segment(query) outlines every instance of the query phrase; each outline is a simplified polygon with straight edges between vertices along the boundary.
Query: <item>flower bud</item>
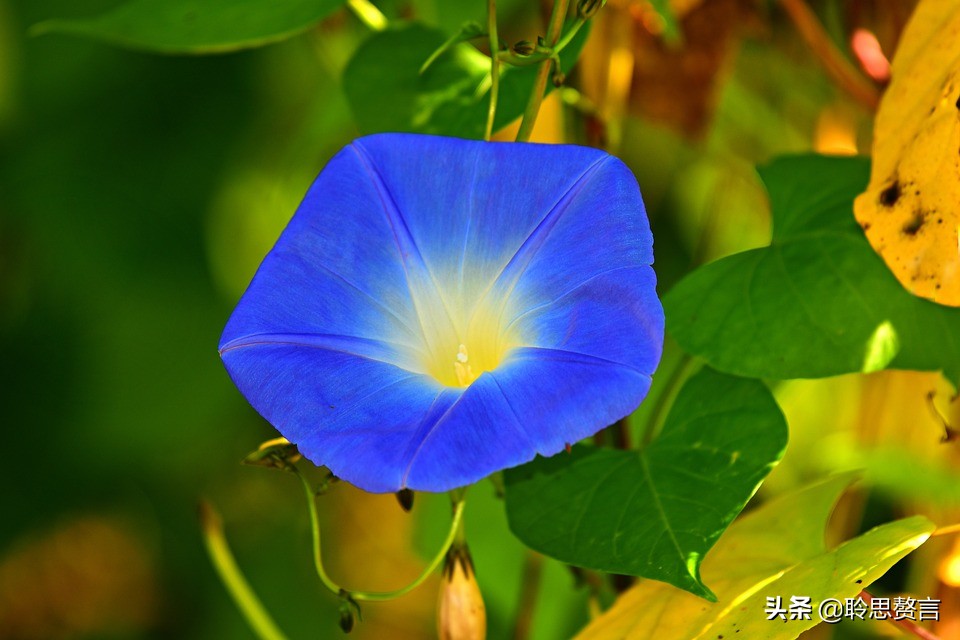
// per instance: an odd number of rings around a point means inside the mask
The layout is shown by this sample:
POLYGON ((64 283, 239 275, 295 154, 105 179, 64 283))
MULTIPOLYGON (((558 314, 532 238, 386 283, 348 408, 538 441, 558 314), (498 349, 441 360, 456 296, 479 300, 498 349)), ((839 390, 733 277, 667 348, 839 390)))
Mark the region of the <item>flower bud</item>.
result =
POLYGON ((519 55, 525 56, 529 56, 533 53, 535 49, 535 45, 527 40, 522 40, 513 45, 513 51, 519 55))
POLYGON ((584 19, 589 19, 599 11, 605 4, 606 0, 579 0, 577 7, 578 16, 584 19))
POLYGON ((485 608, 479 588, 476 581, 471 558, 466 546, 458 547, 454 546, 448 553, 444 567, 443 576, 438 603, 438 632, 439 640, 486 640, 486 625, 485 608))
POLYGON ((339 626, 343 632, 348 634, 352 631, 357 616, 360 616, 360 608, 354 599, 345 590, 341 589, 340 593, 339 616, 339 626))
POLYGON ((245 464, 280 469, 285 469, 290 465, 296 463, 301 457, 295 445, 282 437, 263 442, 256 451, 249 454, 241 461, 245 464))
POLYGON ((339 626, 344 633, 349 633, 352 631, 354 624, 354 617, 352 612, 348 609, 341 608, 339 614, 339 626))
POLYGON ((409 512, 412 510, 414 503, 414 493, 411 489, 404 488, 395 494, 399 504, 405 512, 409 512))

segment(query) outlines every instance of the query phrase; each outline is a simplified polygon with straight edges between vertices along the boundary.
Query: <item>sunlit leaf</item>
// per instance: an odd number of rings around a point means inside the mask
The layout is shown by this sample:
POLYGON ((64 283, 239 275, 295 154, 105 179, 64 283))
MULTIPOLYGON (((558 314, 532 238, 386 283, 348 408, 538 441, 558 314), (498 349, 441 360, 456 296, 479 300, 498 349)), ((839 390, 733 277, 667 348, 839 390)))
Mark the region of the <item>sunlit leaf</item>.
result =
POLYGON ((649 638, 683 638, 691 640, 723 638, 763 638, 769 640, 791 640, 817 623, 816 605, 826 598, 853 598, 900 559, 925 541, 934 525, 920 516, 882 525, 828 552, 823 542, 823 532, 834 503, 853 477, 849 474, 834 477, 761 506, 732 525, 703 564, 703 575, 717 593, 718 602, 711 604, 663 584, 643 581, 623 594, 613 607, 586 627, 576 640, 637 640, 649 638), (791 596, 810 596, 814 608, 811 620, 769 621, 764 611, 767 597, 780 596, 788 605, 791 596))
POLYGON ((342 4, 344 0, 132 0, 100 15, 88 19, 52 20, 40 23, 33 28, 33 34, 64 33, 91 37, 126 47, 167 54, 202 54, 221 53, 261 46, 288 38, 304 31, 342 4))
POLYGON ((780 158, 760 171, 769 191, 774 227, 771 246, 733 255, 699 268, 678 284, 664 299, 668 330, 684 349, 702 357, 719 370, 741 375, 783 379, 820 377, 886 368, 944 371, 954 382, 960 380, 960 311, 919 299, 904 290, 868 245, 852 214, 852 201, 866 183, 869 165, 865 159, 802 156, 780 158))
POLYGON ((906 288, 916 294, 946 305, 960 306, 960 248, 957 241, 960 224, 960 65, 960 49, 956 46, 960 29, 960 5, 953 0, 923 0, 918 5, 899 42, 892 64, 892 80, 882 99, 875 122, 872 171, 869 186, 855 202, 855 212, 871 244, 906 288))
POLYGON ((570 455, 562 453, 506 472, 506 507, 512 531, 529 546, 555 558, 584 567, 651 578, 667 582, 709 599, 713 595, 699 578, 700 561, 751 496, 783 452, 787 435, 785 422, 769 391, 759 381, 736 378, 705 369, 689 380, 681 390, 658 438, 641 452, 575 446, 570 455))
MULTIPOLYGON (((343 80, 344 88, 359 127, 364 134, 385 131, 426 133, 471 138, 483 137, 489 101, 490 59, 467 43, 451 47, 436 59, 421 73, 422 66, 449 39, 442 31, 416 23, 407 23, 373 34, 358 50, 346 68, 343 80)), ((508 124, 522 114, 534 82, 537 68, 502 66, 495 130, 508 124)), ((560 55, 564 72, 570 70, 587 36, 588 28, 584 27, 560 55)))

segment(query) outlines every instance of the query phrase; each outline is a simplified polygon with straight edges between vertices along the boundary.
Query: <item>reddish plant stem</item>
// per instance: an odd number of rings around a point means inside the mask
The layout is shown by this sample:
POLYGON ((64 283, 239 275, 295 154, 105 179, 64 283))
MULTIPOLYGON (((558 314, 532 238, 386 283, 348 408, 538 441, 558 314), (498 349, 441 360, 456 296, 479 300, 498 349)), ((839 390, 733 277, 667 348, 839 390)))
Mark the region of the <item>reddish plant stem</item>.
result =
POLYGON ((879 103, 880 94, 877 88, 861 74, 857 70, 853 65, 838 49, 827 33, 815 14, 803 0, 780 0, 781 5, 793 22, 800 34, 817 57, 827 72, 840 87, 859 103, 871 111, 875 111, 879 103))
POLYGON ((525 640, 529 637, 535 611, 538 594, 542 576, 543 558, 540 554, 533 551, 528 551, 524 563, 517 617, 515 622, 513 640, 525 640))

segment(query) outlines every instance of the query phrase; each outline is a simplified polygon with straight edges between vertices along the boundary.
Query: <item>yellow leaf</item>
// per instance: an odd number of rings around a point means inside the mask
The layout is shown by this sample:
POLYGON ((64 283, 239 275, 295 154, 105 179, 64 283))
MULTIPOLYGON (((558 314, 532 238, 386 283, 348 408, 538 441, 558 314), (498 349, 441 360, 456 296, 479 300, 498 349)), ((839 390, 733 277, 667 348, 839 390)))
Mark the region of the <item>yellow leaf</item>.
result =
POLYGON ((960 306, 960 249, 957 244, 960 221, 960 49, 960 4, 954 0, 921 0, 905 29, 892 63, 892 80, 881 101, 875 123, 872 172, 868 188, 855 202, 855 214, 871 244, 906 288, 915 294, 949 306, 960 306))
POLYGON ((895 562, 924 542, 934 526, 921 516, 885 524, 828 552, 824 547, 823 532, 833 506, 854 475, 845 473, 770 502, 734 522, 704 561, 701 573, 719 598, 714 604, 662 583, 644 580, 623 594, 609 610, 589 624, 575 640, 641 640, 660 637, 681 640, 704 640, 720 637, 777 640, 790 640, 817 623, 817 604, 826 598, 851 598, 888 570, 895 562), (768 621, 765 612, 765 598, 780 596, 786 608, 792 596, 811 596, 813 606, 812 620, 768 621))

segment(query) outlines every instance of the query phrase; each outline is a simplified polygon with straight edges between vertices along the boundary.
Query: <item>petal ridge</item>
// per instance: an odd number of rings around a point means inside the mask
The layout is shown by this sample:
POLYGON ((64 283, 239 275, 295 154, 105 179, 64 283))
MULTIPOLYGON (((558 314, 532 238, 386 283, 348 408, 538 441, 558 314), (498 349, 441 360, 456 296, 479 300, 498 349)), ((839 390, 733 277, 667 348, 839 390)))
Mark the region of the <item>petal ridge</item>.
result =
MULTIPOLYGON (((395 319, 399 326, 406 330, 412 336, 416 337, 417 333, 407 325, 407 323, 392 309, 366 290, 331 268, 324 264, 319 262, 315 262, 308 265, 311 269, 319 268, 328 273, 370 300, 379 308, 395 319)), ((287 249, 278 251, 277 253, 285 256, 290 259, 303 263, 305 262, 304 258, 300 255, 287 249)))
POLYGON ((524 354, 536 357, 542 357, 579 364, 586 364, 603 366, 614 365, 628 369, 649 378, 650 374, 630 364, 590 354, 564 349, 533 346, 522 346, 514 349, 508 357, 516 357, 524 354))
POLYGON ((403 474, 401 483, 403 487, 407 486, 408 479, 415 461, 429 438, 434 434, 441 423, 446 420, 467 395, 468 389, 463 391, 455 401, 448 407, 444 411, 429 427, 424 435, 420 438, 420 433, 427 422, 434 407, 439 399, 446 391, 450 391, 449 388, 443 390, 438 394, 417 430, 417 432, 411 440, 411 444, 416 443, 414 450, 410 455, 403 474))
POLYGON ((392 235, 396 244, 415 306, 421 318, 421 325, 424 330, 424 342, 429 344, 422 318, 423 311, 418 303, 420 297, 414 289, 406 259, 411 256, 416 262, 416 268, 426 274, 431 286, 431 292, 441 304, 449 324, 455 327, 455 320, 438 281, 427 263, 410 230, 409 226, 372 158, 357 140, 351 146, 371 178, 379 194, 385 215, 392 231, 392 235))
POLYGON ((524 426, 522 421, 518 413, 509 399, 499 381, 493 372, 489 372, 487 373, 496 386, 500 394, 503 398, 506 406, 510 409, 510 413, 514 416, 517 428, 517 429, 523 436, 526 441, 532 445, 533 450, 537 450, 537 446, 524 426))
POLYGON ((467 199, 468 207, 466 226, 463 235, 463 240, 460 259, 458 265, 457 283, 458 293, 458 298, 463 299, 464 272, 470 235, 470 230, 473 222, 474 214, 474 196, 477 179, 477 172, 480 161, 480 153, 474 153, 474 164, 469 183, 469 191, 467 199))
POLYGON ((598 279, 618 271, 638 269, 642 268, 647 269, 652 268, 647 265, 621 265, 597 273, 571 287, 551 300, 536 305, 513 317, 510 321, 504 328, 505 332, 509 331, 517 322, 530 315, 560 302, 565 298, 598 279))
POLYGON ((537 252, 543 245, 552 230, 583 187, 595 173, 606 158, 602 156, 592 163, 569 187, 523 241, 514 254, 503 266, 482 296, 483 299, 505 282, 509 282, 506 293, 502 297, 504 308, 512 291, 537 252))
POLYGON ((234 350, 266 345, 280 345, 319 349, 335 352, 384 363, 418 374, 423 373, 410 369, 409 363, 397 362, 403 358, 389 357, 398 355, 396 347, 407 349, 411 347, 386 341, 360 337, 329 334, 307 333, 284 333, 263 333, 251 334, 232 339, 220 347, 219 352, 221 356, 234 350))

